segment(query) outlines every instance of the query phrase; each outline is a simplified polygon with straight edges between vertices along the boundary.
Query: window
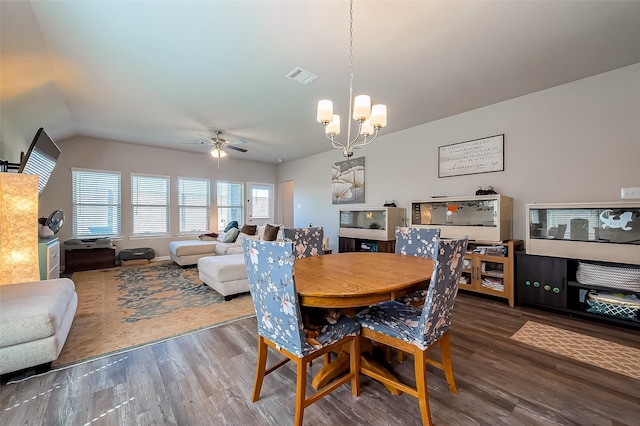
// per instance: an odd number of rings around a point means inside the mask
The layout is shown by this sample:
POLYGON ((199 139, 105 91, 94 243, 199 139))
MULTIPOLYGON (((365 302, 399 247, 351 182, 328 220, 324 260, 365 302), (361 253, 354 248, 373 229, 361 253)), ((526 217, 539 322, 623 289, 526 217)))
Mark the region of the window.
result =
POLYGON ((207 179, 185 178, 178 178, 179 208, 179 218, 180 224, 179 233, 184 234, 199 234, 209 230, 210 216, 209 212, 210 200, 210 181, 207 179))
POLYGON ((77 238, 108 237, 118 237, 121 233, 121 176, 119 172, 111 172, 91 170, 72 169, 73 236, 77 238))
POLYGON ((238 221, 239 225, 242 226, 244 222, 244 205, 243 201, 244 197, 243 191, 244 185, 243 183, 221 181, 217 181, 217 200, 218 222, 218 230, 222 232, 229 222, 234 221, 238 221))
POLYGON ((131 189, 133 220, 133 236, 160 236, 169 234, 169 193, 170 181, 169 177, 131 174, 131 189))
POLYGON ((273 211, 273 185, 270 184, 248 183, 249 201, 249 218, 252 220, 257 219, 266 222, 272 221, 273 211))

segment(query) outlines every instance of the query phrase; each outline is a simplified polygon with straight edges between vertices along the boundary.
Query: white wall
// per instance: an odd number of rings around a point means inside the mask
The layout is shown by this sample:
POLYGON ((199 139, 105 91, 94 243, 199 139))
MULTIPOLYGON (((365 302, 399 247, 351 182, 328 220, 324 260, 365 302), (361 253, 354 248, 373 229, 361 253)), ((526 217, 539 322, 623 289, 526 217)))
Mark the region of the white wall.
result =
MULTIPOLYGON (((640 63, 609 72, 381 137, 368 147, 356 152, 355 157, 365 156, 366 204, 335 206, 331 204, 331 163, 344 160, 337 149, 307 158, 282 164, 278 168, 278 181, 294 180, 295 226, 322 225, 333 249, 337 248, 338 210, 347 206, 382 206, 386 200, 394 200, 399 207, 409 208, 411 199, 440 195, 474 195, 477 186, 493 185, 497 192, 514 198, 514 239, 525 239, 525 204, 537 202, 579 202, 620 200, 620 187, 640 186, 640 63), (505 171, 443 178, 438 178, 438 146, 505 133, 505 171)), ((311 135, 320 143, 328 144, 319 126, 317 136, 311 135)), ((389 120, 393 121, 393 105, 389 105, 389 120)))
POLYGON ((55 169, 40 199, 39 206, 39 216, 47 216, 54 210, 58 209, 65 212, 67 221, 58 235, 62 241, 72 238, 72 186, 71 168, 81 168, 122 172, 122 240, 116 240, 117 251, 123 248, 150 247, 156 251, 156 256, 169 256, 168 242, 179 238, 176 234, 179 228, 177 177, 191 177, 211 179, 211 227, 215 231, 217 222, 217 212, 215 208, 215 180, 268 183, 276 186, 276 166, 272 164, 226 158, 221 160, 219 170, 216 161, 206 153, 192 153, 83 137, 78 137, 56 142, 62 150, 55 169), (132 231, 132 219, 130 184, 130 173, 138 173, 171 176, 170 210, 171 238, 130 238, 132 231))

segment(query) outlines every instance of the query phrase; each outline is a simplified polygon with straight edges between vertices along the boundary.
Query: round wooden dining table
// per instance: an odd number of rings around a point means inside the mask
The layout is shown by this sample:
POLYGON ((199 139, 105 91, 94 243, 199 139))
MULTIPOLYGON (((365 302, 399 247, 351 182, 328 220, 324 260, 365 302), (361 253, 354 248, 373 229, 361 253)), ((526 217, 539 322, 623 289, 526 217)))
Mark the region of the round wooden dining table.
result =
MULTIPOLYGON (((388 300, 393 300, 418 288, 426 288, 433 272, 434 263, 432 259, 390 253, 350 252, 297 259, 294 264, 294 277, 300 305, 304 307, 339 309, 348 315, 353 315, 362 308, 388 300)), ((336 359, 324 367, 313 379, 312 386, 317 389, 323 386, 348 367, 349 361, 348 353, 341 352, 336 359)), ((384 376, 393 377, 383 366, 363 355, 360 362, 384 376)), ((394 394, 401 393, 395 389, 387 387, 394 394)))
POLYGON ((430 280, 433 270, 433 260, 421 257, 399 255, 399 254, 375 252, 350 252, 297 259, 294 264, 294 277, 300 305, 310 307, 343 309, 364 307, 387 300, 393 300, 417 286, 430 280))

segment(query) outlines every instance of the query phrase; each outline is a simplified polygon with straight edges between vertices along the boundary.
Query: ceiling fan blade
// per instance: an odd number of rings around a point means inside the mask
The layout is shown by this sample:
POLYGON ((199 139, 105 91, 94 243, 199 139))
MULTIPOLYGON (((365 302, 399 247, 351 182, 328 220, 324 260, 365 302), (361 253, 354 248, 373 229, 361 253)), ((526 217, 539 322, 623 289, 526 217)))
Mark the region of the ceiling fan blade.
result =
POLYGON ((247 152, 247 149, 241 148, 231 145, 227 145, 224 147, 230 149, 235 150, 241 152, 247 152))
POLYGON ((246 141, 239 139, 235 139, 237 140, 232 140, 226 141, 227 144, 231 144, 238 145, 246 144, 246 141))

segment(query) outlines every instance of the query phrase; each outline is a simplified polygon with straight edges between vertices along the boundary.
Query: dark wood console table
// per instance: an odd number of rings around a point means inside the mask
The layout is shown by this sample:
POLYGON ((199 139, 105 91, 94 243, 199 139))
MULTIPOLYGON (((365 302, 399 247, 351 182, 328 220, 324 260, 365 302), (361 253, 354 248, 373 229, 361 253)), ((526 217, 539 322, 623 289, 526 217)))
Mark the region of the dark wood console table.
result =
POLYGON ((89 248, 87 249, 65 250, 65 273, 88 270, 116 267, 116 263, 115 248, 89 248))

